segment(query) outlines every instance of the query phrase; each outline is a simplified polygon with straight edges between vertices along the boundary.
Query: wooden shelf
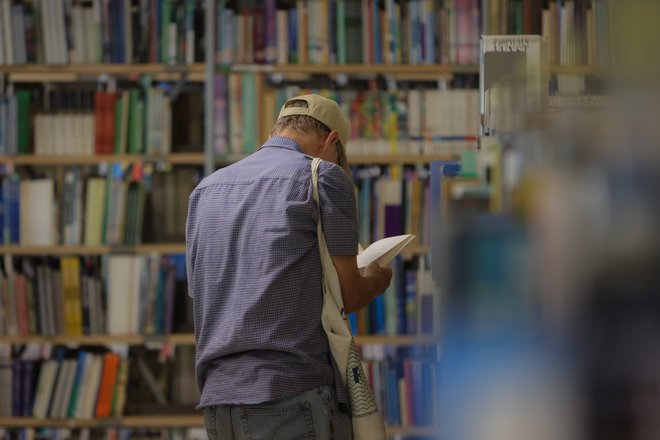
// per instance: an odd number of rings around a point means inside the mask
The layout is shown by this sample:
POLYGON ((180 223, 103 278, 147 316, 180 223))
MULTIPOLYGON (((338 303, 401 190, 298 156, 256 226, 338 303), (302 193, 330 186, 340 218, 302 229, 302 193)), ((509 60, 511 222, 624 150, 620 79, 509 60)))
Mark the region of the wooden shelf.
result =
POLYGON ((454 74, 462 73, 473 74, 479 74, 479 65, 461 65, 427 64, 416 65, 404 64, 293 64, 271 65, 247 64, 234 64, 227 66, 218 66, 218 71, 235 72, 309 74, 345 74, 349 75, 364 74, 454 74))
MULTIPOLYGON (((0 336, 0 344, 35 344, 49 343, 55 345, 75 345, 80 346, 122 344, 137 346, 152 343, 169 343, 175 345, 195 345, 195 339, 193 333, 179 333, 181 334, 159 335, 101 335, 79 336, 57 336, 53 337, 33 336, 22 337, 18 336, 0 336)), ((434 336, 414 336, 410 335, 388 336, 358 336, 354 338, 358 345, 372 344, 406 346, 425 344, 429 345, 438 344, 438 338, 434 336)))
POLYGON ((185 253, 185 244, 174 243, 170 244, 145 244, 127 247, 93 246, 68 246, 64 245, 48 246, 33 246, 11 245, 4 245, 0 246, 0 254, 7 254, 23 256, 66 255, 100 255, 116 253, 119 254, 123 253, 140 254, 154 253, 173 254, 185 253))
POLYGON ((384 165, 397 164, 403 164, 428 163, 435 161, 458 160, 458 155, 447 154, 429 155, 394 154, 390 155, 381 155, 377 154, 371 155, 351 155, 349 151, 348 159, 351 164, 380 164, 384 165))
MULTIPOLYGON (((418 163, 427 164, 433 161, 437 161, 458 160, 458 155, 448 154, 426 155, 400 154, 396 154, 386 155, 382 154, 362 155, 351 155, 349 151, 348 160, 353 165, 369 164, 382 165, 409 164, 414 164, 418 163)), ((228 165, 248 156, 244 155, 232 154, 234 155, 223 157, 218 157, 215 161, 216 165, 228 165)))
MULTIPOLYGON (((203 415, 192 414, 190 415, 135 416, 127 416, 120 418, 96 419, 46 419, 24 418, 0 418, 0 428, 39 428, 43 427, 62 428, 92 428, 96 427, 103 428, 111 427, 158 428, 189 427, 204 427, 204 419, 203 415)), ((395 427, 387 426, 386 431, 388 436, 400 435, 405 436, 430 436, 437 435, 438 429, 426 427, 395 427)))
POLYGON ((171 66, 163 64, 92 64, 70 65, 38 65, 0 66, 0 74, 4 73, 9 74, 11 81, 18 82, 71 82, 79 80, 85 77, 95 77, 101 75, 136 77, 143 74, 150 74, 157 80, 177 80, 185 74, 188 81, 205 81, 205 67, 203 63, 171 66))
POLYGON ((44 427, 61 428, 128 427, 159 428, 184 427, 189 427, 204 426, 204 419, 202 415, 192 415, 173 415, 151 416, 128 416, 120 418, 94 419, 46 419, 24 418, 6 418, 0 419, 0 427, 10 428, 11 427, 22 427, 35 428, 44 427))
POLYGON ((550 73, 560 75, 601 75, 607 73, 608 69, 608 66, 584 65, 573 65, 569 66, 559 65, 551 65, 550 68, 550 73))
POLYGON ((432 427, 412 427, 386 426, 386 436, 400 436, 407 437, 405 436, 416 437, 430 437, 437 438, 440 432, 438 428, 432 427))
MULTIPOLYGON (((181 254, 185 253, 186 249, 185 243, 160 243, 156 244, 143 244, 139 245, 134 248, 134 252, 140 254, 152 253, 175 254, 181 254)), ((118 252, 122 250, 119 247, 111 252, 118 252)), ((128 249, 129 253, 131 250, 129 247, 128 249)))
POLYGON ((60 165, 95 165, 105 163, 125 163, 148 162, 164 162, 176 165, 202 165, 204 162, 204 153, 174 153, 162 156, 138 155, 67 155, 45 156, 34 155, 12 156, 0 156, 0 163, 19 165, 43 166, 60 165))
POLYGON ((139 74, 200 72, 204 72, 205 65, 202 63, 198 63, 187 65, 168 65, 159 63, 145 64, 109 63, 104 64, 78 64, 56 65, 31 64, 8 66, 0 66, 0 72, 5 73, 13 73, 17 72, 26 73, 63 73, 86 74, 139 74))
POLYGON ((145 337, 140 335, 102 335, 80 336, 68 336, 65 335, 52 337, 34 336, 23 337, 19 336, 6 336, 0 337, 0 343, 11 344, 40 344, 49 343, 55 345, 70 345, 81 346, 104 345, 116 344, 141 345, 145 344, 145 337))
MULTIPOLYGON (((374 74, 432 75, 437 74, 479 74, 479 65, 423 64, 419 65, 403 64, 289 64, 277 65, 253 64, 217 65, 217 71, 225 72, 281 73, 286 74, 345 74, 349 75, 374 74)), ((81 76, 92 76, 106 74, 110 75, 133 76, 144 74, 171 76, 173 78, 186 74, 204 79, 205 66, 202 62, 189 65, 181 65, 171 66, 163 64, 90 64, 68 65, 36 65, 32 64, 12 66, 0 66, 0 73, 15 75, 18 80, 25 80, 32 77, 34 81, 46 81, 70 78, 72 81, 81 76)), ((607 72, 608 66, 586 65, 550 65, 550 73, 557 74, 601 74, 607 72)))

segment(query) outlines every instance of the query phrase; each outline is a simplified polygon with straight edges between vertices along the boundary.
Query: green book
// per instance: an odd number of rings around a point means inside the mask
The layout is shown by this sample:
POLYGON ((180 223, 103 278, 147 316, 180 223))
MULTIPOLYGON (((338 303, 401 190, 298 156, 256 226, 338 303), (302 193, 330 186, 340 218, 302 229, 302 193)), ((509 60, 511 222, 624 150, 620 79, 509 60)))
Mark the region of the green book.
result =
POLYGON ((82 351, 78 354, 78 360, 73 385, 69 402, 69 406, 67 412, 69 418, 76 418, 77 409, 79 404, 82 385, 82 382, 84 378, 85 365, 88 361, 88 357, 89 355, 82 351))
POLYGON ((115 104, 115 123, 114 150, 114 154, 121 154, 122 130, 122 120, 123 122, 122 114, 124 110, 123 107, 123 103, 120 95, 115 104))
POLYGON ((138 89, 134 89, 129 92, 129 110, 128 151, 129 154, 142 154, 143 150, 144 118, 144 104, 140 98, 140 92, 138 89))
POLYGON ((337 0, 336 9, 336 13, 337 41, 337 64, 346 64, 346 41, 345 14, 345 7, 344 0, 337 0))
POLYGON ((30 109, 31 93, 27 90, 20 90, 16 93, 18 106, 17 113, 18 120, 17 147, 17 154, 22 155, 30 154, 30 109))
POLYGON ((253 153, 256 149, 258 130, 257 121, 258 119, 254 116, 258 114, 256 107, 256 78, 254 74, 250 73, 245 73, 242 84, 243 86, 242 100, 243 122, 243 152, 247 154, 253 153))
POLYGON ((129 110, 128 130, 127 149, 127 153, 132 154, 137 154, 136 148, 137 148, 135 137, 136 137, 135 133, 137 129, 136 125, 137 121, 136 120, 137 102, 139 98, 139 92, 133 89, 129 91, 129 110))
POLYGON ((137 154, 144 154, 145 152, 144 146, 145 136, 145 105, 144 100, 138 99, 136 107, 136 113, 135 117, 136 123, 135 139, 136 143, 136 150, 137 154))

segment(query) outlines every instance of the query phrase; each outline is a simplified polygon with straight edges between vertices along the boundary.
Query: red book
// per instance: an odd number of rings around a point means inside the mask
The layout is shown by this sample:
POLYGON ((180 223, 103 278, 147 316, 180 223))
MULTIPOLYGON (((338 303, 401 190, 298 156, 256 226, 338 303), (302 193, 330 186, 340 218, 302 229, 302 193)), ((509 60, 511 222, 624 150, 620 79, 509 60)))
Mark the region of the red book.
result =
POLYGON ((95 415, 97 418, 106 417, 110 417, 112 408, 112 402, 117 374, 120 361, 120 356, 115 353, 105 353, 103 357, 103 365, 100 385, 99 388, 95 411, 95 415))
POLYGON ((413 400, 413 374, 412 361, 407 358, 404 362, 404 375, 406 398, 406 407, 405 409, 407 417, 408 422, 408 426, 415 426, 416 421, 414 419, 414 406, 415 402, 413 400))
POLYGON ((254 63, 263 64, 266 62, 266 25, 267 27, 265 9, 261 6, 255 6, 252 16, 253 18, 253 47, 254 63))

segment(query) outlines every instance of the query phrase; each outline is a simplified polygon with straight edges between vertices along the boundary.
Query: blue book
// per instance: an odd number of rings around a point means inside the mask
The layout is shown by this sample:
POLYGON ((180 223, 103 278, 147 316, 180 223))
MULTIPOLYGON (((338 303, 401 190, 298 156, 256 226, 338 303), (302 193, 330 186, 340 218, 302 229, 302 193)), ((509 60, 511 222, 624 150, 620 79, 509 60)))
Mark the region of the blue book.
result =
POLYGON ((87 257, 82 260, 83 267, 81 272, 80 283, 82 327, 83 335, 91 335, 90 298, 89 280, 92 275, 93 269, 91 258, 87 257))
POLYGON ((10 213, 9 199, 10 183, 10 176, 3 176, 2 181, 2 198, 3 206, 2 213, 3 219, 2 226, 3 224, 2 233, 2 242, 5 244, 10 244, 11 242, 9 224, 10 226, 10 221, 9 217, 10 213))
POLYGON ((118 9, 117 0, 109 0, 108 9, 110 21, 110 35, 111 35, 109 43, 110 43, 110 59, 111 63, 119 63, 118 54, 118 47, 119 43, 118 32, 119 32, 118 19, 119 10, 118 9))
POLYGON ((21 382, 23 399, 22 404, 21 416, 28 417, 32 415, 32 411, 35 395, 35 383, 37 370, 37 361, 31 360, 23 361, 22 377, 21 382))
POLYGON ((23 404, 22 381, 23 376, 22 372, 23 368, 23 362, 19 359, 15 359, 12 363, 12 414, 13 417, 21 417, 22 415, 23 404))
POLYGON ((383 53, 381 32, 380 25, 380 14, 377 0, 371 3, 372 7, 372 13, 373 33, 372 37, 374 52, 374 60, 375 64, 383 64, 383 53))
POLYGON ((401 400, 399 396, 399 379, 397 375, 396 368, 393 361, 388 360, 386 363, 387 403, 387 423, 393 426, 397 426, 401 425, 401 411, 399 403, 401 400))
POLYGON ((79 402, 82 383, 84 373, 90 354, 84 351, 80 351, 78 354, 78 361, 76 367, 69 405, 67 412, 69 418, 75 418, 75 415, 80 402, 79 402))
POLYGON ((289 29, 288 35, 289 59, 290 63, 298 63, 299 59, 298 49, 298 32, 297 11, 295 8, 291 8, 288 13, 289 29))
POLYGON ((414 360, 412 363, 412 382, 413 390, 412 394, 413 398, 413 421, 416 426, 424 426, 424 414, 426 410, 424 403, 425 403, 425 396, 431 391, 424 388, 422 384, 422 361, 418 360, 414 360))
POLYGON ((435 390, 433 378, 433 368, 435 368, 435 364, 428 362, 423 362, 421 368, 421 373, 422 389, 424 390, 423 405, 424 407, 423 418, 421 422, 424 426, 429 426, 433 425, 435 419, 434 416, 434 401, 437 390, 435 390))
POLYGON ((411 21, 411 36, 410 49, 409 62, 412 64, 419 64, 421 61, 421 41, 420 35, 421 25, 419 13, 419 2, 411 2, 409 6, 409 18, 411 21))
POLYGON ((159 271, 159 278, 158 278, 156 306, 154 321, 154 334, 163 334, 165 327, 166 294, 167 276, 167 268, 162 265, 162 262, 159 271))
POLYGON ((397 275, 396 280, 396 334, 405 334, 407 327, 406 299, 405 282, 405 274, 403 260, 399 255, 395 260, 393 268, 397 275))
POLYGON ((417 270, 406 270, 405 277, 405 322, 406 324, 404 333, 413 335, 417 333, 417 292, 418 288, 417 283, 417 270))
POLYGON ((20 211, 20 177, 17 173, 12 173, 10 180, 9 205, 10 209, 9 221, 10 237, 10 244, 18 244, 20 235, 20 223, 19 219, 20 211))
POLYGON ((355 335, 358 334, 358 318, 357 313, 353 312, 348 314, 348 317, 351 330, 351 333, 355 335))
POLYGON ((426 24, 425 31, 425 39, 426 63, 431 64, 435 63, 435 47, 434 43, 435 37, 435 22, 436 14, 439 12, 435 10, 435 5, 433 8, 428 14, 429 19, 426 24))
POLYGON ((385 318, 386 314, 386 308, 385 299, 384 295, 380 295, 372 301, 370 308, 372 312, 370 319, 371 329, 371 334, 385 334, 386 326, 385 318))
POLYGON ((176 279, 179 280, 185 281, 186 277, 186 265, 185 254, 177 254, 169 256, 170 262, 175 268, 176 272, 176 279))

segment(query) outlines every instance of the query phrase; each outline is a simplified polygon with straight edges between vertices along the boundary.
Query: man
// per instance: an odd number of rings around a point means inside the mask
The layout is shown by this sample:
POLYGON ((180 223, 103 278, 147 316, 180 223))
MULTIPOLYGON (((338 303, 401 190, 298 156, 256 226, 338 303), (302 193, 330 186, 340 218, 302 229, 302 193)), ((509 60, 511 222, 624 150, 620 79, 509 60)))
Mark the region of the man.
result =
POLYGON ((205 178, 190 196, 186 231, 189 290, 194 304, 196 347, 196 375, 201 394, 200 408, 204 408, 208 435, 212 439, 351 439, 351 422, 347 410, 347 394, 333 360, 321 322, 322 300, 322 273, 316 226, 321 221, 330 254, 338 273, 345 309, 349 312, 361 309, 388 287, 392 274, 390 269, 371 265, 361 273, 357 267, 358 230, 356 201, 344 150, 350 134, 349 121, 334 101, 317 95, 303 95, 286 102, 267 142, 254 154, 205 178), (321 158, 318 182, 321 212, 312 198, 311 164, 313 156, 321 158))

